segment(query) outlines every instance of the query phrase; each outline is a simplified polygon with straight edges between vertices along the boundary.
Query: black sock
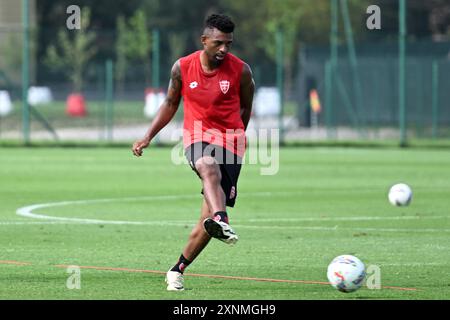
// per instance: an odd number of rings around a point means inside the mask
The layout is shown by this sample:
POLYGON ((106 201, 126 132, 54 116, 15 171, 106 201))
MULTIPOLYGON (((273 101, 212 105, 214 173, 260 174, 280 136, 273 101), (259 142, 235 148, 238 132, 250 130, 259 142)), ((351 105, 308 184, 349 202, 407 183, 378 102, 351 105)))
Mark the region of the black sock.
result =
POLYGON ((229 220, 226 212, 224 211, 219 211, 214 214, 214 218, 212 218, 216 221, 222 221, 228 224, 229 222, 229 220))
POLYGON ((179 259, 177 263, 170 271, 174 271, 178 272, 183 273, 185 268, 192 262, 188 260, 182 254, 179 259))

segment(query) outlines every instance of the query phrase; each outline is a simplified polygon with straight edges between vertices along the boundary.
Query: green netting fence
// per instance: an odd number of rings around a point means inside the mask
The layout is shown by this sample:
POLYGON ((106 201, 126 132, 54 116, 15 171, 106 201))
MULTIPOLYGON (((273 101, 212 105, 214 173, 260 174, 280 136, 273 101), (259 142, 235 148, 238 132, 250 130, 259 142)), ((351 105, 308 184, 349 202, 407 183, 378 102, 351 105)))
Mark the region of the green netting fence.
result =
MULTIPOLYGON (((361 45, 357 47, 357 64, 351 63, 347 56, 346 47, 340 47, 338 60, 334 69, 329 58, 329 48, 307 48, 301 53, 300 58, 302 62, 300 66, 298 88, 302 93, 299 101, 302 101, 297 116, 299 124, 308 127, 312 126, 309 121, 310 109, 307 93, 312 88, 316 88, 323 103, 323 109, 319 116, 318 127, 326 131, 326 137, 336 139, 394 139, 399 137, 399 60, 396 54, 397 48, 391 44, 377 44, 361 45)), ((431 139, 446 138, 450 137, 450 86, 450 60, 447 55, 450 51, 450 43, 438 43, 410 43, 405 65, 405 94, 406 102, 405 106, 406 132, 408 138, 431 139)))
MULTIPOLYGON (((398 140, 400 135, 399 128, 399 68, 397 43, 362 43, 356 45, 357 65, 349 62, 347 48, 343 45, 338 48, 339 56, 334 70, 331 65, 329 46, 315 47, 304 44, 298 54, 298 59, 290 73, 292 77, 290 86, 285 85, 282 113, 254 119, 252 126, 280 129, 281 123, 284 141, 325 140, 398 140), (317 89, 322 109, 318 116, 311 113, 309 94, 312 88, 317 89)), ((158 90, 166 91, 173 57, 161 54, 157 72, 154 61, 156 54, 152 53, 148 56, 152 63, 149 70, 136 63, 130 63, 122 79, 118 79, 116 74, 117 62, 115 57, 107 57, 90 62, 83 75, 84 84, 82 93, 85 99, 86 115, 80 118, 67 115, 67 100, 74 87, 62 70, 54 73, 42 59, 37 59, 38 55, 32 55, 30 67, 30 85, 49 88, 52 95, 52 101, 30 107, 30 140, 131 141, 143 135, 151 120, 145 113, 146 92, 158 90), (152 86, 157 81, 158 87, 152 86)), ((408 138, 431 139, 445 139, 450 137, 450 62, 449 57, 450 43, 412 42, 407 44, 406 75, 406 129, 408 138)), ((22 141, 24 137, 20 57, 15 57, 13 51, 8 58, 15 64, 0 64, 0 91, 8 92, 12 105, 11 113, 0 115, 0 140, 11 140, 22 141)), ((253 69, 257 87, 277 87, 277 63, 267 59, 258 61, 247 60, 253 69)), ((2 45, 10 48, 17 43, 16 56, 21 50, 21 30, 0 30, 2 45)), ((172 132, 182 126, 183 110, 181 106, 172 125, 159 137, 163 140, 172 141, 172 132)), ((167 40, 167 33, 160 31, 161 47, 167 40)))

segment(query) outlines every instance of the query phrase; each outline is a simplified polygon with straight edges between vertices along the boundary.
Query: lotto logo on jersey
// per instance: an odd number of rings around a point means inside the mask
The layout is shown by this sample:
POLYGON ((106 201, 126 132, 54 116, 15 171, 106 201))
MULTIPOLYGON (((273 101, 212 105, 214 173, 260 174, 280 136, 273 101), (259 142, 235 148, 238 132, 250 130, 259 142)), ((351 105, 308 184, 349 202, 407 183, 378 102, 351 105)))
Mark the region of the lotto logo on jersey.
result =
POLYGON ((225 94, 228 92, 230 86, 230 82, 226 80, 221 80, 223 81, 219 81, 220 88, 224 95, 225 94))
POLYGON ((190 83, 189 86, 191 89, 195 89, 198 85, 199 84, 195 81, 194 81, 190 83))

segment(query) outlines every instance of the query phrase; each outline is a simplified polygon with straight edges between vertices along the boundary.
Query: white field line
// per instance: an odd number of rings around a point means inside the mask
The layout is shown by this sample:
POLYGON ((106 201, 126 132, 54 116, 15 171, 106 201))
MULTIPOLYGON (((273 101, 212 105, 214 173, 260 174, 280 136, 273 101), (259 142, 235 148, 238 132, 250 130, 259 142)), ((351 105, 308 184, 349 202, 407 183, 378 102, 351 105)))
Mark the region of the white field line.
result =
MULTIPOLYGON (((71 222, 95 224, 117 224, 121 225, 125 224, 140 225, 156 225, 160 224, 165 225, 186 225, 177 221, 149 221, 145 222, 137 221, 123 221, 105 220, 81 218, 60 217, 50 216, 42 214, 33 213, 34 210, 61 206, 74 205, 79 205, 100 203, 121 202, 154 200, 172 200, 185 199, 198 198, 200 195, 162 195, 158 196, 131 197, 125 198, 115 198, 99 199, 83 200, 67 201, 36 204, 19 208, 15 211, 17 215, 29 218, 51 220, 56 221, 71 222)), ((260 192, 256 193, 249 193, 241 195, 243 196, 270 196, 276 194, 282 195, 291 194, 298 194, 298 192, 260 192)))
MULTIPOLYGON (((200 197, 197 195, 162 195, 160 196, 152 196, 121 198, 101 199, 66 201, 31 205, 17 209, 16 214, 24 217, 51 221, 32 222, 24 221, 0 221, 0 225, 42 224, 74 223, 85 224, 102 224, 125 225, 167 225, 178 226, 195 225, 193 221, 182 220, 172 221, 168 220, 150 221, 132 221, 108 220, 50 216, 42 214, 33 213, 34 210, 53 207, 99 203, 120 202, 154 200, 169 200, 186 199, 200 197)), ((232 225, 237 228, 262 229, 292 229, 322 231, 353 230, 387 232, 450 232, 450 229, 437 229, 423 228, 419 229, 403 228, 373 228, 355 227, 349 228, 336 226, 332 227, 312 226, 280 226, 272 225, 268 226, 246 225, 238 225, 232 225)), ((253 219, 241 220, 248 222, 271 222, 294 221, 359 221, 382 220, 409 220, 432 219, 444 219, 450 217, 444 216, 404 216, 382 217, 373 216, 357 217, 340 217, 296 218, 262 219, 253 219)), ((242 196, 264 196, 292 194, 294 192, 261 192, 259 193, 252 193, 242 194, 242 196)))
MULTIPOLYGON (((433 219, 450 219, 450 216, 359 216, 361 217, 355 216, 349 217, 322 217, 300 218, 271 218, 251 219, 247 219, 244 221, 253 222, 287 222, 294 221, 292 222, 301 221, 305 221, 303 222, 312 221, 363 221, 386 220, 410 220, 433 219)), ((264 214, 269 214, 268 212, 264 214)))
POLYGON ((406 266, 413 267, 432 266, 449 266, 450 264, 450 263, 446 263, 430 262, 408 262, 406 263, 380 263, 379 266, 382 267, 387 267, 406 266))
MULTIPOLYGON (((172 226, 179 226, 194 225, 193 221, 189 221, 183 222, 182 220, 176 221, 162 220, 164 221, 116 221, 104 220, 88 219, 66 218, 72 220, 65 221, 62 219, 59 221, 48 221, 50 220, 42 221, 33 221, 19 220, 13 221, 9 220, 3 221, 0 220, 0 225, 39 225, 72 224, 99 224, 130 225, 149 225, 172 226)), ((48 219, 52 219, 52 217, 48 215, 48 219)), ((41 219, 47 219, 46 217, 41 219)))
POLYGON ((377 228, 355 227, 343 227, 337 226, 331 227, 309 226, 311 227, 295 226, 278 226, 274 225, 268 226, 260 226, 238 225, 232 224, 235 229, 241 228, 264 229, 276 229, 287 230, 285 229, 293 230, 297 229, 301 230, 322 231, 343 231, 347 230, 358 231, 388 232, 414 232, 425 233, 446 232, 450 232, 450 229, 444 229, 422 228, 421 229, 415 228, 377 228))

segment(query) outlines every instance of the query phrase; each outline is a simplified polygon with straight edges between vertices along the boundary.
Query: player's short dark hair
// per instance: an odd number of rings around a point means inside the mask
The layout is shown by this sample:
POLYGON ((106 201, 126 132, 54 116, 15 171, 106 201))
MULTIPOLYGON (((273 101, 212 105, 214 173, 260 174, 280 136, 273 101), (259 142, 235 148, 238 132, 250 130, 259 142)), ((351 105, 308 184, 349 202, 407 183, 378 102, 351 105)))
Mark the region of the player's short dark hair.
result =
POLYGON ((211 15, 207 17, 205 24, 205 28, 211 28, 211 29, 215 28, 222 32, 227 33, 231 33, 234 31, 235 25, 231 19, 227 16, 222 14, 211 14, 211 15))

